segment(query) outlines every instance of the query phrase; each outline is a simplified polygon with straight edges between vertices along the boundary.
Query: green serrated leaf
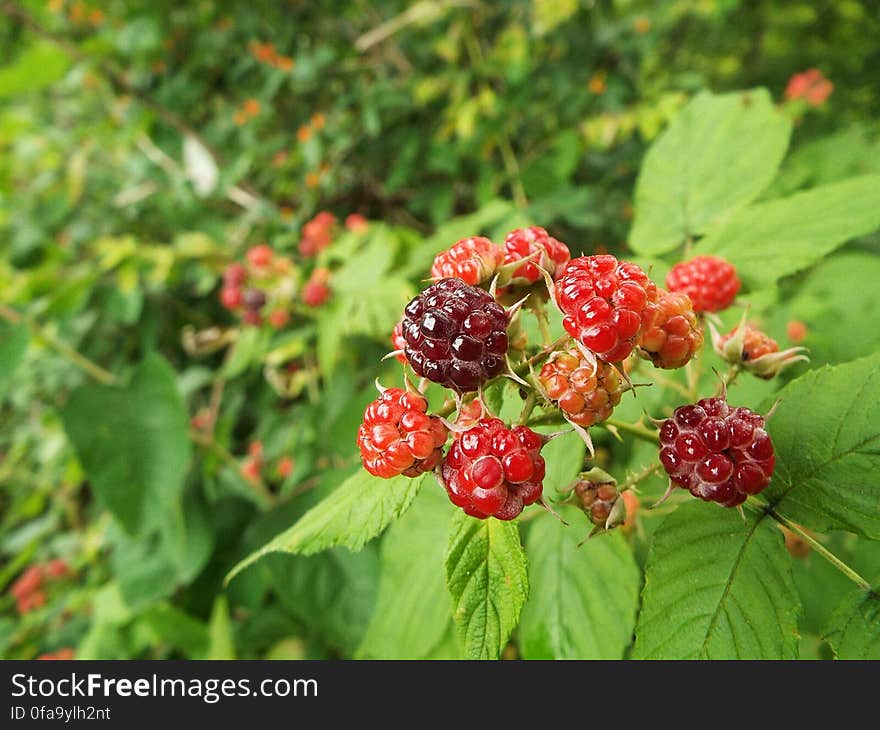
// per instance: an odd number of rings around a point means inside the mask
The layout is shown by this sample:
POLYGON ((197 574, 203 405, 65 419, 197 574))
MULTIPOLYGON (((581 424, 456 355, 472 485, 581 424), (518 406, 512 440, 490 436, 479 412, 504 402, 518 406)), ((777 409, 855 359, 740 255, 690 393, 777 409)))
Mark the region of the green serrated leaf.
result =
POLYGON ((24 357, 28 342, 28 332, 25 325, 13 325, 5 320, 0 320, 0 402, 3 399, 14 374, 24 357))
POLYGON ((281 552, 309 555, 336 546, 342 546, 354 551, 361 549, 367 542, 377 536, 394 520, 407 510, 421 487, 426 476, 411 479, 402 475, 388 480, 377 478, 360 469, 336 489, 333 493, 310 510, 290 528, 237 564, 226 577, 226 584, 238 573, 268 553, 281 552))
POLYGON ((655 534, 648 561, 633 658, 644 659, 772 659, 795 658, 798 644, 797 625, 800 603, 792 577, 790 558, 785 548, 782 534, 767 517, 749 512, 743 520, 736 510, 727 510, 712 504, 693 502, 681 506, 665 519, 655 534))
POLYGON ((531 597, 524 607, 518 634, 520 651, 524 659, 621 659, 632 638, 638 606, 641 577, 630 548, 620 533, 612 532, 588 540, 579 548, 588 531, 584 515, 574 508, 562 508, 561 513, 572 526, 563 526, 551 515, 541 515, 530 528, 527 539, 531 597))
POLYGON ((674 118, 665 132, 659 136, 647 153, 637 181, 635 193, 635 218, 628 243, 636 253, 654 255, 671 251, 683 243, 686 237, 704 234, 729 212, 750 202, 771 182, 785 153, 791 130, 790 121, 776 109, 768 92, 762 88, 749 91, 715 95, 702 91, 674 118))
POLYGON ((854 591, 843 600, 831 617, 823 637, 830 644, 838 659, 880 660, 880 595, 876 591, 868 592, 860 589, 854 591))
POLYGON ((422 490, 411 508, 401 520, 391 527, 383 540, 381 556, 381 576, 377 601, 370 624, 357 655, 363 658, 386 659, 420 659, 432 656, 444 640, 452 626, 451 603, 443 577, 447 538, 453 509, 441 488, 422 490))
MULTIPOLYGON (((789 384, 778 393, 779 405, 767 427, 775 445, 777 463, 771 484, 762 494, 777 511, 801 524, 819 532, 835 527, 880 540, 880 487, 875 476, 880 469, 880 413, 874 405, 880 401, 880 353, 842 365, 810 371, 789 384)), ((763 407, 766 411, 773 403, 767 400, 763 407)))
POLYGON ((494 518, 479 520, 457 511, 453 520, 446 562, 447 583, 453 602, 453 616, 461 643, 468 659, 494 659, 499 657, 518 621, 529 590, 526 560, 516 523, 501 521, 494 518))
POLYGON ((170 513, 179 513, 181 494, 190 457, 189 420, 185 406, 177 389, 173 371, 161 357, 150 354, 136 369, 129 385, 123 388, 92 384, 83 385, 72 393, 61 413, 66 433, 75 449, 93 490, 129 533, 141 534, 149 527, 163 523, 170 513))
POLYGON ((868 175, 841 182, 825 185, 781 199, 756 204, 737 212, 720 228, 707 235, 698 245, 699 252, 717 255, 732 261, 744 283, 753 289, 772 284, 783 277, 805 269, 850 239, 870 233, 880 228, 880 175, 868 175))

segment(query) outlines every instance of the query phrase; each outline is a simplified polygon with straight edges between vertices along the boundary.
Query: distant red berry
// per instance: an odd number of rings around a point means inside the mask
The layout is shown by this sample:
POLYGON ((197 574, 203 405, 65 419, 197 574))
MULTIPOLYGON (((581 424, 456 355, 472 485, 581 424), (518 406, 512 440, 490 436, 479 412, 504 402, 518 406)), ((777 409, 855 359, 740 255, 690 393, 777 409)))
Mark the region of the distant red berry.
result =
POLYGON ((639 343, 639 351, 641 355, 651 360, 656 367, 667 369, 682 368, 702 347, 704 338, 690 299, 686 294, 679 292, 667 292, 661 289, 658 310, 653 323, 643 334, 639 343))
POLYGON ((442 480, 451 501, 471 516, 482 518, 493 516, 501 520, 511 520, 518 516, 525 506, 535 503, 542 495, 545 464, 539 453, 543 445, 543 438, 527 427, 521 425, 509 430, 500 419, 484 418, 471 428, 457 435, 441 467, 442 480))
POLYGON ((222 306, 230 310, 238 309, 242 304, 243 298, 241 289, 233 286, 224 286, 221 290, 220 295, 220 299, 222 306))
POLYGON ((333 231, 337 221, 336 217, 328 211, 321 211, 303 225, 302 236, 299 246, 300 253, 306 257, 314 257, 332 243, 333 231))
POLYGON ((345 220, 345 226, 349 231, 356 232, 361 232, 369 228, 369 222, 363 215, 356 213, 352 213, 347 216, 345 220))
POLYGON ((276 468, 279 478, 286 479, 293 472, 294 466, 294 462, 292 458, 288 456, 284 456, 279 461, 276 468))
POLYGON ((506 237, 504 247, 504 264, 511 264, 517 261, 529 259, 513 272, 513 283, 534 284, 542 277, 538 266, 544 269, 553 277, 558 275, 570 258, 570 252, 565 244, 550 236, 546 230, 536 226, 511 231, 506 237))
POLYGON ((254 288, 248 288, 243 291, 241 298, 242 303, 245 308, 252 311, 259 311, 266 304, 267 298, 266 294, 263 290, 254 288))
POLYGON ((241 465, 240 470, 241 475, 246 480, 253 483, 259 482, 262 468, 262 464, 260 460, 255 458, 249 457, 244 460, 241 465))
POLYGON ((40 589, 42 585, 44 576, 41 566, 33 565, 28 567, 16 581, 10 586, 10 594, 17 599, 23 598, 40 589))
POLYGON ((581 257, 571 260, 556 283, 556 301, 564 315, 563 324, 567 332, 578 340, 598 357, 608 362, 616 362, 624 359, 631 353, 645 329, 652 324, 657 309, 658 289, 638 265, 630 262, 619 262, 613 255, 595 255, 581 257))
POLYGON ((681 292, 689 296, 695 312, 717 312, 725 309, 731 305, 740 289, 741 284, 733 265, 721 258, 701 255, 695 257, 689 261, 676 264, 666 277, 667 288, 672 292, 681 292))
POLYGON ((503 259, 503 250, 485 237, 471 237, 460 240, 447 250, 436 255, 431 270, 431 277, 435 279, 450 278, 458 278, 470 285, 476 285, 490 280, 503 259))
POLYGON ((665 421, 660 430, 660 460, 673 485, 687 489, 696 497, 731 507, 741 504, 748 496, 760 493, 769 483, 775 467, 774 447, 765 427, 765 418, 747 408, 741 407, 731 408, 723 398, 701 399, 697 404, 677 407, 672 418, 665 421))
POLYGON ((276 329, 282 329, 290 322, 290 313, 285 309, 276 309, 269 313, 268 320, 270 325, 276 329))
POLYGON ((37 660, 73 660, 75 657, 75 649, 68 647, 61 648, 53 652, 49 652, 42 654, 37 657, 37 660))
POLYGON ((260 244, 249 249, 246 256, 249 263, 256 268, 263 268, 268 267, 271 263, 274 255, 271 247, 266 244, 260 244))
POLYGON ((224 271, 223 278, 224 283, 227 287, 236 288, 240 287, 244 284, 248 277, 248 273, 246 267, 240 263, 236 262, 228 265, 224 271))
POLYGON ((793 321, 788 322, 786 330, 788 339, 793 343, 798 344, 806 338, 808 334, 808 329, 805 323, 794 319, 793 321))
POLYGON ((323 305, 330 298, 331 291, 328 285, 330 275, 330 271, 325 268, 317 268, 312 273, 309 279, 302 290, 302 297, 303 301, 307 306, 316 307, 323 305))
POLYGON ((405 355, 416 374, 460 392, 474 391, 504 370, 508 341, 506 330, 509 322, 507 312, 484 290, 467 285, 461 279, 447 278, 434 284, 410 301, 404 311, 403 331, 407 344, 405 355))
POLYGON ((56 580, 70 576, 72 571, 66 561, 62 559, 54 559, 45 564, 45 574, 51 579, 56 580))
POLYGON ((260 312, 256 310, 247 310, 242 313, 242 320, 247 324, 253 326, 257 326, 261 325, 262 321, 262 316, 260 312))
POLYGON ((427 401, 421 395, 395 388, 389 388, 367 407, 362 423, 358 431, 357 442, 364 468, 376 477, 391 478, 400 474, 413 477, 433 469, 442 459, 442 448, 447 438, 447 430, 440 419, 427 414, 427 401))

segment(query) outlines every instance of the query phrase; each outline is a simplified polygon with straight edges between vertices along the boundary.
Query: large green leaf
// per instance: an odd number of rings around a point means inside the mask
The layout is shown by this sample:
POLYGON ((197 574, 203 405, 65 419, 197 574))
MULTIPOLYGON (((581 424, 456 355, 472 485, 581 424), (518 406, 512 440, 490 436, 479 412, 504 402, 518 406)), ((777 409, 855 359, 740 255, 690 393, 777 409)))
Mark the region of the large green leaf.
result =
POLYGON ((880 413, 875 406, 880 400, 880 353, 842 365, 810 371, 778 392, 779 406, 767 425, 776 449, 777 463, 772 483, 762 494, 778 512, 814 530, 825 531, 831 528, 844 529, 880 540, 880 488, 876 476, 880 470, 880 413))
POLYGON ((151 354, 136 369, 127 387, 86 384, 72 393, 61 413, 65 429, 96 495, 115 516, 129 533, 143 533, 145 529, 165 522, 169 514, 179 514, 181 493, 190 457, 187 411, 177 389, 173 371, 161 357, 151 354))
POLYGON ((776 110, 769 94, 763 88, 750 91, 717 95, 701 92, 674 118, 669 127, 654 143, 647 153, 638 178, 635 194, 635 218, 629 239, 630 246, 640 254, 658 254, 670 251, 682 244, 687 236, 701 235, 720 222, 727 213, 752 201, 773 179, 787 147, 790 131, 790 121, 776 110))
POLYGON ((792 577, 790 558, 784 546, 782 534, 768 517, 749 512, 743 520, 736 510, 727 510, 713 504, 693 502, 679 507, 665 519, 655 534, 647 565, 641 610, 637 627, 634 659, 770 659, 795 658, 797 650, 797 621, 800 605, 792 577))
POLYGON ((833 614, 826 629, 824 637, 832 647, 837 657, 841 659, 880 659, 880 594, 857 589, 845 598, 833 614))
POLYGON ((227 583, 238 573, 266 554, 274 552, 283 552, 309 555, 336 546, 343 546, 355 552, 379 534, 408 508, 421 487, 425 476, 413 479, 401 476, 389 480, 379 479, 360 469, 329 496, 310 510, 290 528, 280 534, 236 565, 227 577, 227 583))
POLYGON ((32 45, 19 55, 15 62, 0 69, 0 99, 24 93, 33 93, 53 83, 62 77, 70 65, 70 59, 65 52, 53 44, 41 41, 32 45))
POLYGON ((850 239, 873 232, 880 227, 880 175, 867 175, 841 182, 825 185, 781 199, 752 205, 735 213, 724 226, 711 233, 697 245, 700 252, 718 255, 734 263, 741 278, 753 289, 772 284, 780 278, 808 267, 850 239))
POLYGON ((585 518, 578 510, 567 508, 562 513, 573 526, 565 527, 549 514, 540 516, 530 528, 526 545, 529 561, 530 599, 524 607, 518 632, 520 652, 525 659, 620 659, 632 639, 639 599, 640 573, 629 547, 618 531, 588 540, 578 548, 586 533, 585 518))
POLYGON ((407 514, 389 530, 383 541, 381 553, 381 576, 376 606, 368 629, 358 653, 362 658, 417 659, 432 657, 452 627, 451 603, 444 579, 444 565, 452 508, 442 489, 423 489, 407 514))
POLYGON ((13 325, 4 320, 0 319, 0 402, 4 397, 14 374, 22 361, 27 347, 28 339, 28 331, 24 325, 13 325))
POLYGON ((516 523, 501 521, 494 518, 479 520, 457 510, 453 521, 446 563, 447 584, 453 601, 453 615, 461 643, 467 656, 473 659, 494 659, 500 655, 517 623, 529 589, 526 562, 516 523))

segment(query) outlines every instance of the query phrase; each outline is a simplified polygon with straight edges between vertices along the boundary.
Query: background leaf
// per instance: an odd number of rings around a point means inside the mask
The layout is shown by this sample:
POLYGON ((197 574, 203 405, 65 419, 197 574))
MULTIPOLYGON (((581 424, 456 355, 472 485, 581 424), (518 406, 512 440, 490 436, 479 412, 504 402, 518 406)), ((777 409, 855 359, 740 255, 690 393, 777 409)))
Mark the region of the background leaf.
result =
POLYGON ((790 558, 785 548, 782 533, 768 518, 747 511, 745 520, 734 510, 724 509, 713 504, 690 502, 679 507, 665 519, 655 534, 646 569, 645 582, 633 656, 639 659, 772 659, 795 658, 797 650, 797 617, 800 607, 791 572, 790 558))
POLYGON ((717 95, 702 91, 673 119, 668 128, 653 144, 646 155, 638 177, 635 193, 635 218, 628 243, 636 253, 652 255, 671 251, 683 243, 687 236, 701 235, 720 222, 724 214, 753 200, 772 180, 785 153, 790 133, 790 121, 775 108, 769 94, 763 89, 717 95))
POLYGON ((880 659, 880 596, 874 591, 868 592, 858 589, 847 596, 831 617, 824 637, 832 647, 837 657, 841 659, 851 659, 874 660, 880 659))
POLYGON ((425 476, 413 479, 401 476, 386 480, 375 477, 363 470, 359 470, 338 487, 332 494, 310 510, 291 527, 239 563, 228 575, 227 582, 242 570, 266 554, 274 552, 284 552, 308 555, 336 546, 343 546, 353 551, 357 551, 379 534, 408 508, 421 487, 425 476))
MULTIPOLYGON (((776 449, 777 464, 771 484, 762 494, 776 510, 798 523, 819 531, 835 528, 845 529, 880 540, 880 487, 876 478, 880 465, 880 412, 872 405, 880 402, 880 354, 842 365, 810 371, 788 385, 778 393, 779 407, 767 425, 776 449)), ((772 403, 768 400, 764 405, 765 413, 772 403)))
POLYGON ((454 517, 446 561, 447 584, 453 601, 453 615, 461 642, 468 659, 495 659, 500 655, 517 623, 529 590, 526 562, 516 523, 492 518, 479 520, 457 510, 454 517))
POLYGON ((72 392, 61 414, 65 428, 95 493, 129 533, 143 533, 145 527, 160 524, 172 511, 179 514, 181 492, 190 457, 189 418, 175 383, 173 371, 161 357, 150 354, 136 369, 127 387, 115 387, 91 384, 84 385, 72 392))
POLYGON ((787 275, 803 270, 847 241, 880 229, 880 175, 866 175, 841 182, 825 185, 781 199, 756 204, 735 213, 725 225, 706 236, 697 246, 698 252, 720 256, 734 263, 742 280, 752 289, 772 284, 787 275))
POLYGON ((375 610, 358 654, 361 658, 415 659, 430 658, 441 648, 452 627, 451 603, 444 579, 444 563, 453 508, 440 488, 429 488, 421 491, 410 510, 389 529, 383 540, 381 552, 381 576, 375 610))
POLYGON ((641 577, 630 548, 618 530, 588 540, 579 548, 588 531, 583 514, 569 506, 560 512, 571 524, 566 528, 550 514, 540 516, 529 529, 526 545, 529 562, 530 599, 525 605, 517 635, 521 654, 526 659, 621 659, 632 638, 638 606, 641 577))
POLYGON ((3 399, 16 370, 23 360, 28 345, 28 332, 25 325, 13 325, 0 318, 0 402, 3 399))

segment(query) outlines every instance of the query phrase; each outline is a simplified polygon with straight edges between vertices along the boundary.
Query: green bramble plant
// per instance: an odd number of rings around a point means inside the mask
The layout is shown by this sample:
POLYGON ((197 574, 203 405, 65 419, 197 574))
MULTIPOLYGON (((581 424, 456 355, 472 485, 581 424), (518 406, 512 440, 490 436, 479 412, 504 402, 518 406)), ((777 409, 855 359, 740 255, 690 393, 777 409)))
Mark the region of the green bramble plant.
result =
MULTIPOLYGON (((523 656, 575 656, 591 640, 624 649, 635 619, 633 657, 780 658, 797 656, 797 602, 786 544, 795 534, 853 582, 862 604, 841 606, 837 641, 853 641, 853 632, 871 632, 871 584, 817 541, 814 531, 840 527, 875 538, 878 513, 868 463, 875 459, 874 436, 853 427, 858 401, 879 388, 876 356, 798 376, 756 409, 735 402, 741 379, 772 380, 808 358, 802 346, 783 349, 749 319, 749 296, 850 234, 824 230, 809 234, 813 213, 798 199, 751 203, 773 177, 790 124, 761 91, 715 97, 699 95, 649 150, 636 190, 636 216, 629 244, 637 254, 654 256, 647 267, 603 253, 571 257, 569 247, 538 226, 512 230, 499 246, 486 237, 469 237, 436 254, 428 286, 405 306, 392 336, 392 357, 402 364, 395 385, 379 385, 380 396, 367 407, 356 438, 365 472, 358 474, 233 571, 232 576, 269 551, 310 553, 338 545, 357 550, 417 504, 433 505, 431 534, 445 543, 445 581, 458 643, 470 658, 498 658, 513 637, 523 656), (623 557, 620 525, 636 526, 644 514, 676 506, 654 534, 640 606, 631 558, 623 557), (642 467, 625 475, 593 443, 603 431, 631 450, 644 442, 642 467), (639 487, 662 473, 668 486, 650 509, 639 508, 639 487), (717 114, 725 114, 724 147, 701 136, 717 114), (576 637, 583 621, 602 621, 609 636, 576 637), (766 130, 745 149, 737 140, 752 126, 766 130), (422 493, 444 493, 455 508, 451 514, 422 493), (739 309, 738 323, 721 336, 722 317, 739 309), (636 419, 617 416, 629 397, 637 406, 636 419), (793 215, 801 222, 802 237, 788 234, 793 215), (705 365, 712 355, 728 366, 723 372, 705 365), (661 288, 649 272, 668 270, 661 288), (545 483, 553 472, 554 491, 545 483)), ((801 195, 824 207, 859 208, 862 195, 876 200, 876 177, 865 177, 801 195)), ((877 225, 876 213, 867 213, 853 229, 867 231, 877 225)))

